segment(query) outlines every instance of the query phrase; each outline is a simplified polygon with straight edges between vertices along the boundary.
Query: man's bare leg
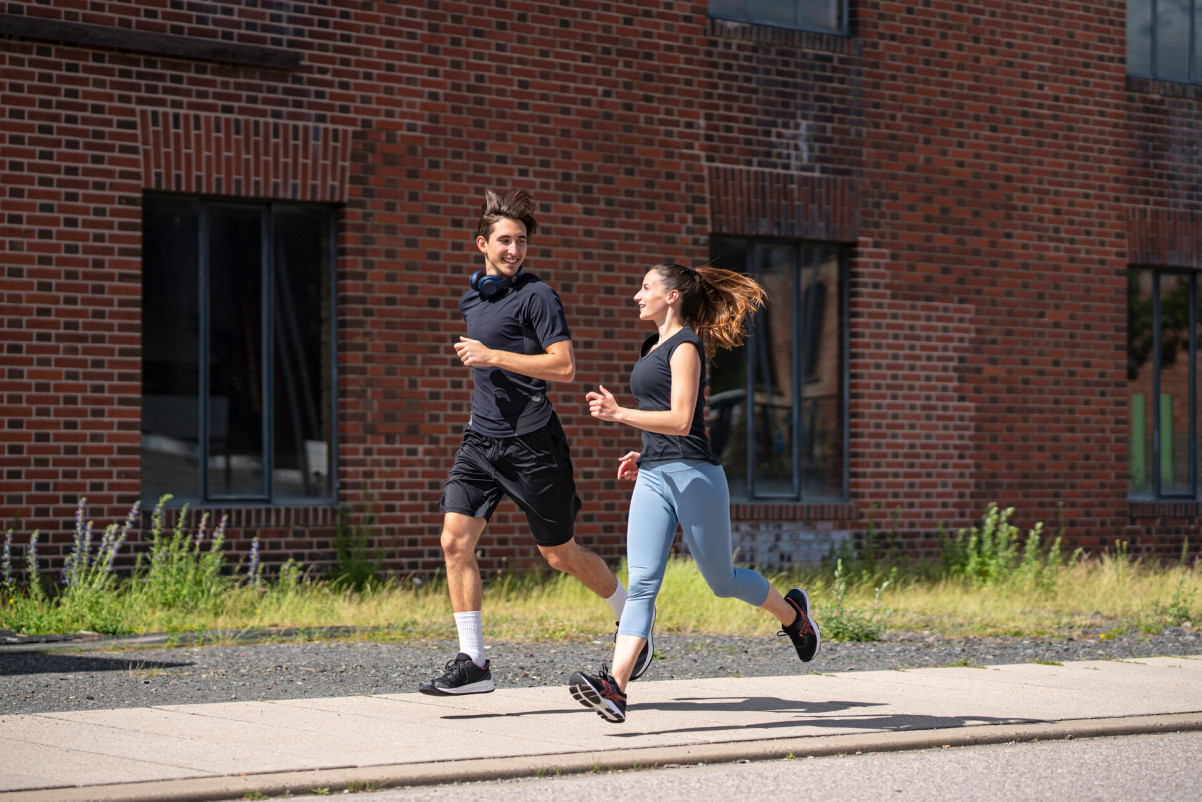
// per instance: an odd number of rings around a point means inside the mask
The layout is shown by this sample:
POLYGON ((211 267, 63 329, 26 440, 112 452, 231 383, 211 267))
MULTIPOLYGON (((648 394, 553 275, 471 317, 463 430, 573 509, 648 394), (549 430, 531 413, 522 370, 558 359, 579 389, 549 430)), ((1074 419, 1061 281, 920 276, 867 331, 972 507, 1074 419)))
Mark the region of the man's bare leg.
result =
MULTIPOLYGON (((601 558, 572 539, 560 546, 539 548, 552 567, 571 575, 614 607, 615 617, 621 619, 621 610, 625 603, 626 593, 616 577, 601 558)), ((631 638, 640 642, 640 650, 635 652, 636 658, 631 661, 631 667, 623 681, 623 689, 628 678, 636 679, 646 671, 654 657, 654 643, 649 632, 647 640, 631 638)), ((617 639, 620 644, 624 638, 618 635, 617 639)), ((625 647, 630 648, 629 642, 625 647)))
POLYGON ((440 541, 444 556, 448 587, 452 609, 457 613, 480 611, 482 607, 482 582, 476 555, 476 547, 486 525, 486 520, 457 513, 446 513, 440 541))
POLYGON ((574 538, 561 545, 551 547, 539 545, 539 549, 551 567, 571 575, 603 599, 608 599, 617 590, 618 580, 600 556, 578 544, 574 538))
POLYGON ((460 653, 447 666, 447 673, 436 679, 419 685, 419 692, 431 695, 453 695, 491 692, 495 688, 484 652, 481 618, 482 584, 475 552, 476 546, 486 524, 486 520, 455 513, 446 513, 441 540, 447 574, 448 588, 460 641, 460 653))

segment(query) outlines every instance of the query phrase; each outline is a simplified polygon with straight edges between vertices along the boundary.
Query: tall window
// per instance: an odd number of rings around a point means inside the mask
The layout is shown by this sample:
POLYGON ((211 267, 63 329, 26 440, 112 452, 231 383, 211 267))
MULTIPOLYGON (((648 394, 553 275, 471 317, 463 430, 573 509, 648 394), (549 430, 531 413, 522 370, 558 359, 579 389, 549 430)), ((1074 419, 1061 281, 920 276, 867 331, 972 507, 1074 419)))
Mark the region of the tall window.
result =
POLYGON ((1128 369, 1130 438, 1129 445, 1129 495, 1133 498, 1202 498, 1198 472, 1199 437, 1198 414, 1198 353, 1200 330, 1198 273, 1144 268, 1131 269, 1128 284, 1128 369))
POLYGON ((842 34, 847 33, 848 0, 709 0, 709 16, 714 18, 753 23, 785 28, 842 34))
POLYGON ((768 302, 755 321, 753 332, 740 349, 718 352, 711 366, 708 422, 713 446, 723 461, 733 499, 799 501, 844 500, 847 490, 847 351, 846 282, 848 248, 832 244, 716 237, 710 241, 713 264, 753 275, 767 291, 768 302))
POLYGON ((1202 82, 1202 68, 1196 55, 1202 30, 1202 0, 1127 0, 1127 72, 1132 75, 1184 82, 1202 82))
POLYGON ((242 202, 150 194, 143 197, 142 498, 149 503, 170 492, 176 502, 280 503, 335 499, 335 393, 334 216, 327 206, 242 202))

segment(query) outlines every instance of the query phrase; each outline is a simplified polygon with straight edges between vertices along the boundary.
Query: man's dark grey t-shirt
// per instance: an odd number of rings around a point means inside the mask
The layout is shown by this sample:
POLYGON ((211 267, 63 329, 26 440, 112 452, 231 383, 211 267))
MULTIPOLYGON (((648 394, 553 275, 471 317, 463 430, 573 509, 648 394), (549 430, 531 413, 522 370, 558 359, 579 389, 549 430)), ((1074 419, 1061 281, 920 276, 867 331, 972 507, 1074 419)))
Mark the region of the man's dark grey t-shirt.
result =
MULTIPOLYGON (((571 338, 560 298, 552 288, 533 274, 524 272, 515 284, 493 299, 487 299, 475 290, 468 290, 460 299, 459 308, 467 326, 466 337, 481 341, 487 348, 527 355, 543 354, 548 346, 571 338)), ((474 387, 470 428, 483 435, 493 437, 509 437, 529 433, 545 426, 553 414, 553 407, 545 396, 547 382, 497 368, 473 368, 474 387)))

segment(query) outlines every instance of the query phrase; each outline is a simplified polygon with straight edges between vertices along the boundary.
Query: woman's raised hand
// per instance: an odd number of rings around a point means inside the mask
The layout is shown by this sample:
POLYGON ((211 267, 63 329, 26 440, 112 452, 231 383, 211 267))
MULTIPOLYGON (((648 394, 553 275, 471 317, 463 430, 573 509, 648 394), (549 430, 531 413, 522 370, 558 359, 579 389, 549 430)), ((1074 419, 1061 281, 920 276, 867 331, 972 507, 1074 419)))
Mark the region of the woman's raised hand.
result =
POLYGON ((607 421, 615 421, 619 420, 620 409, 614 397, 603 385, 599 385, 599 392, 589 392, 586 396, 591 417, 607 421))

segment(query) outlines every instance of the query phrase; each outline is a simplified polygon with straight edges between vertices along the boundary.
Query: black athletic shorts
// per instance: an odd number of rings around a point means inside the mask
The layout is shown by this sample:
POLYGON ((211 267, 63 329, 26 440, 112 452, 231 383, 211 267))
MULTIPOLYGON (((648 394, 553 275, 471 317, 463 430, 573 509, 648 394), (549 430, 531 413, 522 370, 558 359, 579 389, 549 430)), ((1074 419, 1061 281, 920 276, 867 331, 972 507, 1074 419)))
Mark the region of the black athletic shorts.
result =
POLYGON ((467 428, 453 464, 440 501, 441 510, 489 520, 504 495, 508 495, 526 514, 534 539, 540 546, 559 546, 573 538, 575 519, 581 507, 574 479, 569 447, 558 418, 553 416, 547 425, 533 432, 513 437, 487 437, 467 428))

